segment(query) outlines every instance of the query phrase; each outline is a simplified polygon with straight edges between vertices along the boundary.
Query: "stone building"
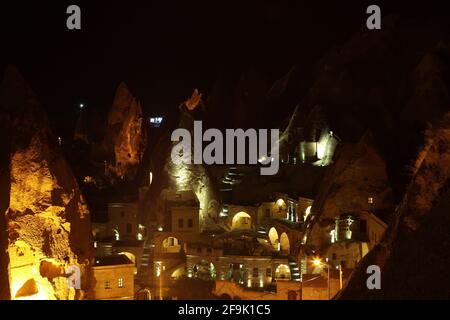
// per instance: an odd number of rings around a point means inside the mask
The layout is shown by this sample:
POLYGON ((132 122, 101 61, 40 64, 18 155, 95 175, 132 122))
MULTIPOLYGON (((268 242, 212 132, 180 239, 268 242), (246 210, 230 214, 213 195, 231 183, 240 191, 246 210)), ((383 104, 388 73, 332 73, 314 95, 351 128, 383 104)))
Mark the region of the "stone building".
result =
POLYGON ((125 255, 112 255, 114 256, 100 257, 96 258, 95 264, 92 268, 92 288, 91 299, 96 300, 134 300, 134 276, 135 264, 125 255))
POLYGON ((350 214, 342 215, 336 218, 335 227, 330 233, 330 243, 324 254, 329 259, 331 264, 345 268, 354 269, 362 258, 380 242, 387 228, 386 223, 371 213, 365 211, 360 214, 350 214))

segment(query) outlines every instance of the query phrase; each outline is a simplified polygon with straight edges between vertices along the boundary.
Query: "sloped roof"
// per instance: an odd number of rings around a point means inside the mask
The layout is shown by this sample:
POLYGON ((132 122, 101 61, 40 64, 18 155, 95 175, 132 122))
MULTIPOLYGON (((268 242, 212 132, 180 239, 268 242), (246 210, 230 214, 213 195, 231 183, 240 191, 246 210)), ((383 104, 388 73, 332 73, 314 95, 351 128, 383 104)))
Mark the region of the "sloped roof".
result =
POLYGON ((127 256, 123 255, 113 255, 111 256, 98 257, 95 259, 95 263, 94 267, 107 266, 122 265, 133 264, 133 263, 127 256))

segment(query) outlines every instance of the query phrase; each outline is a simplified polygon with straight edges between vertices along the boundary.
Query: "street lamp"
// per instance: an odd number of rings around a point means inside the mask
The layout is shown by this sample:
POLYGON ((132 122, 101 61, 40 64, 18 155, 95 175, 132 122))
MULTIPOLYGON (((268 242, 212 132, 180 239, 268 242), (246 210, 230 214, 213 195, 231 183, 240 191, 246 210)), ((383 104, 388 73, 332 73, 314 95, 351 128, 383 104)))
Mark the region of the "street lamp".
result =
POLYGON ((327 268, 327 273, 328 277, 327 281, 328 293, 328 300, 330 300, 331 293, 330 286, 330 266, 328 262, 328 258, 326 258, 326 262, 321 262, 323 261, 319 258, 315 258, 313 261, 313 263, 316 267, 320 267, 323 265, 325 265, 327 268))

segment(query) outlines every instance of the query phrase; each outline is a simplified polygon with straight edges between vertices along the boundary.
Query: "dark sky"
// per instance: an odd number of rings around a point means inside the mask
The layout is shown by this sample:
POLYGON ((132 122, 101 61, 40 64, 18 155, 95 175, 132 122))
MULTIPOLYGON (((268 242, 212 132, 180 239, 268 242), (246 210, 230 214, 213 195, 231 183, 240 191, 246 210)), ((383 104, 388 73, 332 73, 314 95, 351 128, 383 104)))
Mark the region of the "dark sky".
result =
MULTIPOLYGON (((289 70, 291 66, 300 60, 313 62, 332 46, 340 44, 365 25, 367 5, 377 1, 218 1, 173 1, 169 0, 151 1, 106 1, 100 0, 78 1, 21 1, 6 5, 2 2, 0 16, 1 36, 0 63, 1 71, 8 63, 17 65, 52 116, 57 117, 71 117, 79 101, 95 108, 107 108, 111 104, 115 89, 120 81, 125 81, 147 109, 163 109, 178 103, 197 87, 207 92, 221 70, 229 72, 241 72, 253 67, 263 71, 271 79, 278 78, 289 70), (82 11, 82 31, 70 31, 66 29, 66 7, 71 4, 78 4, 82 11)), ((407 11, 407 7, 398 1, 390 1, 389 5, 383 5, 383 13, 407 11)), ((407 1, 411 11, 423 12, 423 7, 420 1, 407 1)))

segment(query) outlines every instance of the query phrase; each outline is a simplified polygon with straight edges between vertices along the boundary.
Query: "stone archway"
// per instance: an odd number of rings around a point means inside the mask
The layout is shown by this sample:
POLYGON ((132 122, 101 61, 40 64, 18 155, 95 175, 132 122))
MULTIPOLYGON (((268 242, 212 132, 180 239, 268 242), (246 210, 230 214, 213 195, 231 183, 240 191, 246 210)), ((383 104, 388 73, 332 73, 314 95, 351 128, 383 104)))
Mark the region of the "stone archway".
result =
POLYGON ((288 235, 284 232, 280 237, 280 250, 282 254, 288 255, 290 252, 290 243, 288 235))
POLYGON ((162 243, 162 252, 167 253, 177 253, 181 252, 181 245, 178 239, 174 237, 169 237, 165 239, 164 239, 162 243))
POLYGON ((274 249, 274 250, 279 251, 280 249, 280 242, 278 233, 275 227, 272 227, 269 231, 269 235, 268 233, 269 239, 271 244, 274 249))
POLYGON ((276 268, 275 277, 276 280, 290 280, 291 278, 291 274, 289 266, 284 264, 281 264, 276 268))
POLYGON ((232 230, 248 230, 252 228, 252 221, 251 217, 248 213, 244 212, 240 212, 235 215, 234 216, 232 220, 232 230))

